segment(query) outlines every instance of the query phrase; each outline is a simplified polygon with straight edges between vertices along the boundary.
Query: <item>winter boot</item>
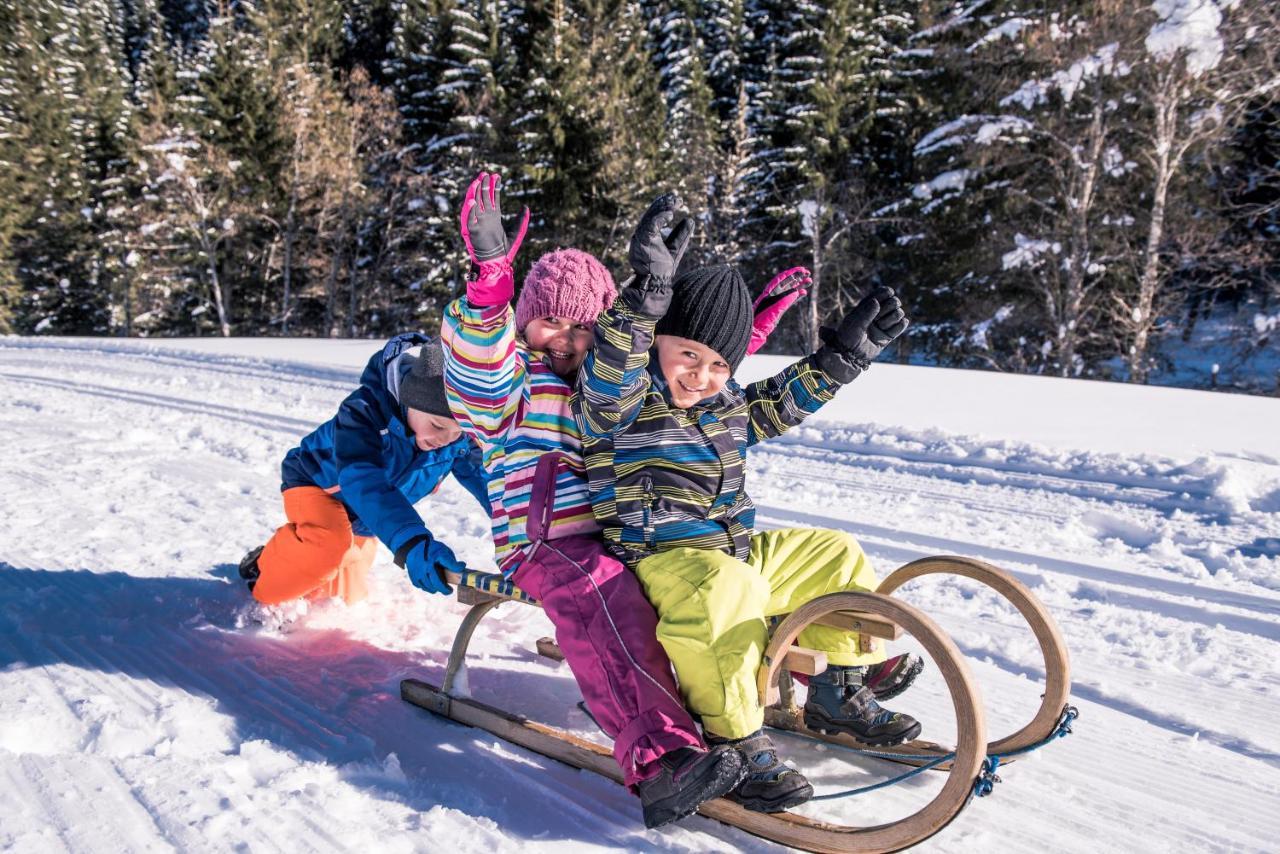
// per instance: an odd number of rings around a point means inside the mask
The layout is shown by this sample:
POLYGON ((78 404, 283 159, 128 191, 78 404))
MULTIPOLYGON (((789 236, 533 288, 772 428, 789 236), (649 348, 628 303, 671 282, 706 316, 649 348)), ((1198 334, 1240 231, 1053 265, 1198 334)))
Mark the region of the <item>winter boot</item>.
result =
POLYGON ((638 793, 642 803, 645 827, 656 828, 678 820, 693 813, 703 802, 722 796, 734 788, 741 780, 746 770, 738 752, 727 746, 718 746, 706 752, 685 746, 666 754, 659 759, 660 770, 657 775, 638 784, 638 793))
POLYGON ((769 813, 780 812, 803 804, 813 796, 813 788, 803 775, 780 760, 769 736, 761 729, 748 736, 732 740, 708 739, 709 744, 729 744, 742 754, 747 766, 748 774, 739 786, 727 796, 749 810, 769 813))
POLYGON ((808 728, 825 732, 849 734, 864 744, 876 746, 894 745, 915 738, 920 734, 922 727, 915 719, 907 715, 886 710, 878 704, 871 690, 862 684, 865 672, 863 667, 842 667, 836 666, 810 678, 808 696, 804 708, 804 721, 808 728))
POLYGON ((241 560, 238 567, 240 577, 245 580, 249 591, 252 592, 260 575, 258 560, 264 548, 262 545, 249 551, 241 560))
POLYGON ((924 661, 920 656, 910 653, 905 653, 890 658, 878 664, 867 666, 862 684, 869 688, 877 701, 890 699, 904 692, 915 680, 924 669, 924 661))

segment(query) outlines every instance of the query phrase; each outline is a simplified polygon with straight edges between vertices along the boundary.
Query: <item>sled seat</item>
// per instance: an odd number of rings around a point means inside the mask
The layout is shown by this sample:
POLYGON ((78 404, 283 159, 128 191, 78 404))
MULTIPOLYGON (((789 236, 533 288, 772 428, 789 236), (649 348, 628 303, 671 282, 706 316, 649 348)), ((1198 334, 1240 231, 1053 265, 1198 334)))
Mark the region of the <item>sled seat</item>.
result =
MULTIPOLYGON (((501 574, 465 570, 459 574, 448 573, 448 581, 456 586, 456 596, 459 603, 473 607, 479 605, 504 601, 517 601, 537 606, 539 602, 501 574)), ((870 651, 875 638, 897 640, 903 632, 895 623, 872 614, 853 611, 840 611, 827 614, 815 620, 817 624, 859 633, 864 651, 870 651)), ((786 672, 813 676, 823 673, 828 665, 825 653, 793 644, 786 653, 783 668, 786 672)), ((552 660, 563 661, 563 655, 553 638, 544 637, 535 642, 538 654, 552 660)), ((770 629, 776 628, 787 615, 780 615, 771 619, 770 629)))
MULTIPOLYGON (((791 646, 786 655, 785 666, 789 672, 799 673, 809 676, 817 675, 825 671, 828 665, 826 653, 798 646, 791 646)), ((564 656, 555 640, 549 637, 544 637, 537 640, 536 649, 540 656, 556 661, 564 661, 564 656)))

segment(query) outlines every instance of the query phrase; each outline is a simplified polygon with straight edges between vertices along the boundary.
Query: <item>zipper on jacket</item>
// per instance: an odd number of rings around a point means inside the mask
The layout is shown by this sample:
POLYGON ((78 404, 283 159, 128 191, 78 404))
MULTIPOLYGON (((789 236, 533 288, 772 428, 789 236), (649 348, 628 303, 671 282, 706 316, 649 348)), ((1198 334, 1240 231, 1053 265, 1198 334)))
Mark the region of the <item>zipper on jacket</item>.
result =
POLYGON ((651 476, 646 475, 642 477, 641 484, 643 491, 643 535, 645 547, 653 547, 653 528, 651 522, 651 516, 653 505, 657 502, 653 490, 653 480, 651 476))

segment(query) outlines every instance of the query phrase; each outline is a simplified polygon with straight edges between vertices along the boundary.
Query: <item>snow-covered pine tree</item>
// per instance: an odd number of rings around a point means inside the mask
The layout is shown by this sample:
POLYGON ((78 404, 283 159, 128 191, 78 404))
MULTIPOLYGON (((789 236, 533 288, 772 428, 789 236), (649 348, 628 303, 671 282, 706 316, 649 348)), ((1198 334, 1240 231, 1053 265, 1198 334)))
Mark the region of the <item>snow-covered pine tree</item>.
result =
POLYGON ((344 71, 349 73, 356 68, 363 68, 374 85, 385 85, 389 83, 385 73, 394 41, 395 13, 395 0, 349 0, 343 4, 343 37, 337 64, 344 71))
MULTIPOLYGON (((517 166, 523 177, 523 199, 532 209, 530 261, 547 248, 570 245, 606 258, 615 254, 619 262, 637 217, 658 186, 658 146, 662 137, 663 104, 648 70, 650 59, 644 44, 639 6, 625 0, 596 0, 573 9, 558 0, 528 4, 522 19, 530 62, 523 86, 513 98, 511 131, 517 141, 517 166)), ((517 91, 514 79, 507 88, 517 91)))
POLYGON ((819 327, 829 315, 840 314, 865 287, 861 257, 852 250, 854 239, 865 240, 870 202, 864 172, 872 159, 868 153, 880 82, 877 62, 892 50, 884 29, 898 27, 895 21, 883 19, 871 5, 855 0, 827 3, 777 4, 762 0, 751 18, 765 24, 758 45, 772 57, 772 94, 763 117, 769 144, 752 181, 762 206, 753 212, 762 270, 804 263, 814 273, 807 309, 800 317, 804 347, 817 348, 819 327))
POLYGON ((92 334, 109 330, 109 296, 102 282, 101 260, 95 250, 95 207, 116 169, 118 118, 126 110, 118 75, 97 66, 108 47, 109 10, 96 3, 89 9, 74 3, 39 0, 2 6, 4 26, 0 78, 4 85, 4 148, 6 207, 10 210, 5 227, 12 279, 1 288, 10 294, 9 315, 17 331, 92 334))
POLYGON ((668 165, 663 174, 663 189, 679 192, 689 212, 699 223, 686 257, 691 265, 705 262, 716 254, 710 250, 715 237, 709 228, 717 188, 714 177, 721 172, 724 146, 721 124, 713 107, 714 94, 708 79, 704 57, 709 53, 698 26, 699 4, 679 0, 652 3, 650 27, 653 60, 659 76, 659 85, 666 103, 666 128, 662 138, 662 158, 668 165))
POLYGON ((712 110, 720 126, 714 169, 707 181, 708 210, 702 224, 705 233, 704 254, 709 260, 720 262, 741 262, 749 245, 746 234, 746 220, 751 207, 749 176, 761 152, 762 140, 758 132, 761 97, 767 97, 768 58, 755 51, 755 33, 748 15, 750 5, 742 0, 716 0, 700 4, 697 26, 705 48, 707 81, 712 93, 712 110))
POLYGON ((77 87, 81 94, 80 107, 84 115, 83 142, 87 202, 85 214, 92 234, 89 290, 107 305, 107 331, 124 335, 129 324, 130 276, 123 236, 128 225, 130 186, 136 155, 133 132, 135 107, 132 95, 124 6, 117 0, 88 0, 78 5, 78 39, 85 47, 84 73, 77 87))

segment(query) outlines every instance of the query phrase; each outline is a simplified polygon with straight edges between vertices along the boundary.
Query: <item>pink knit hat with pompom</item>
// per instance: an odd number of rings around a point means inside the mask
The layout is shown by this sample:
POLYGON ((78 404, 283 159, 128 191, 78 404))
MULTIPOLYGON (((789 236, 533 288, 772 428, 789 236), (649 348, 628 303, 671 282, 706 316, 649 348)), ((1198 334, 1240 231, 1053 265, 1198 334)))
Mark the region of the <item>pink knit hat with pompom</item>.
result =
POLYGON ((540 317, 553 316, 570 319, 582 324, 594 324, 598 316, 612 305, 618 293, 610 272, 593 255, 574 249, 560 249, 543 255, 535 262, 526 277, 516 305, 515 320, 517 332, 522 333, 529 322, 540 317))

